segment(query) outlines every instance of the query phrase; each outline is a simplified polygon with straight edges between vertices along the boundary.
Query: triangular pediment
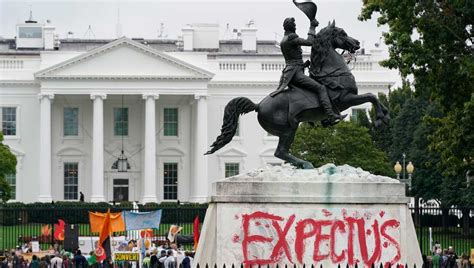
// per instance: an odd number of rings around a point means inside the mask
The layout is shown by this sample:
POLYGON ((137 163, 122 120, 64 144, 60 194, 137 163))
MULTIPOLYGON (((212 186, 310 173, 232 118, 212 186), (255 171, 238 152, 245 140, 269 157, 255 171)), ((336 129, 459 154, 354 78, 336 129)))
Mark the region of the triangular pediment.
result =
POLYGON ((214 74, 208 71, 183 61, 125 37, 123 37, 112 42, 71 59, 49 67, 36 73, 35 77, 39 79, 73 79, 77 78, 96 79, 193 79, 203 79, 210 80, 214 74))
POLYGON ((220 157, 243 157, 247 156, 247 153, 243 151, 236 148, 230 148, 226 150, 218 153, 217 155, 220 157))

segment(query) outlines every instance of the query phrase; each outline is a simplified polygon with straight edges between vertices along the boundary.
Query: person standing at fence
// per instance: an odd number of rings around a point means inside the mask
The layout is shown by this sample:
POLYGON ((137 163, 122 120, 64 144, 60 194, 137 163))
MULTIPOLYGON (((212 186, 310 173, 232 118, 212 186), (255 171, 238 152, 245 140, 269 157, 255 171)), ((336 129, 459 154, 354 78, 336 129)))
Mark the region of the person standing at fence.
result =
POLYGON ((470 265, 469 258, 467 254, 463 253, 461 256, 461 264, 460 262, 461 266, 459 267, 464 268, 468 268, 472 267, 470 265))
POLYGON ((441 268, 442 257, 441 255, 442 251, 441 248, 437 248, 432 258, 432 267, 435 268, 441 268))
POLYGON ((447 253, 447 255, 446 268, 457 268, 457 262, 456 262, 458 257, 457 256, 455 252, 453 247, 451 246, 449 246, 447 253))

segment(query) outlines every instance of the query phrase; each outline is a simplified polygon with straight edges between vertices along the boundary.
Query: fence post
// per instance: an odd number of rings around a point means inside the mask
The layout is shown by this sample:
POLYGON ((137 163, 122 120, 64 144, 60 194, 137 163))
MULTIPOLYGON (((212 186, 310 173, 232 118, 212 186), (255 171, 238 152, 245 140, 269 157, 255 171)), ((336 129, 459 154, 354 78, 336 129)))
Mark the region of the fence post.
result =
POLYGON ((465 237, 469 237, 470 235, 470 218, 469 220, 470 209, 467 209, 465 208, 461 210, 462 212, 462 220, 463 236, 465 237))

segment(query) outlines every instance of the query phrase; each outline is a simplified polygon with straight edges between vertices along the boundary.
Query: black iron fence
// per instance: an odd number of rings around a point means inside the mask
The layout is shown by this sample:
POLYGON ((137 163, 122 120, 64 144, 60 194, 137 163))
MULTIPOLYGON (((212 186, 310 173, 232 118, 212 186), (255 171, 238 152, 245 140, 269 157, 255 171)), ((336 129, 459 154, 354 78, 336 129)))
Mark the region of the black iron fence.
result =
MULTIPOLYGON (((238 265, 232 264, 223 264, 222 266, 205 264, 201 265, 200 263, 196 264, 196 268, 296 268, 300 267, 307 268, 324 268, 328 267, 333 268, 360 268, 368 266, 356 264, 352 265, 347 264, 345 265, 337 264, 339 265, 333 265, 327 266, 320 264, 307 264, 301 265, 293 264, 287 265, 289 264, 281 265, 278 264, 274 265, 256 265, 236 264, 238 265)), ((375 268, 417 268, 416 264, 411 265, 396 263, 398 264, 382 263, 373 263, 368 267, 375 268)))
POLYGON ((442 250, 452 247, 456 253, 460 256, 464 253, 469 255, 474 245, 474 208, 454 208, 424 207, 418 208, 410 207, 417 234, 418 239, 422 253, 428 255, 432 255, 436 246, 442 250))
MULTIPOLYGON (((56 243, 54 234, 56 230, 59 218, 67 224, 74 224, 79 230, 79 236, 98 236, 98 233, 91 232, 89 222, 88 211, 106 212, 108 208, 67 207, 51 208, 53 207, 39 208, 22 208, 0 207, 0 251, 5 250, 10 250, 16 247, 32 241, 39 241, 40 246, 43 250, 47 249, 56 243)), ((161 209, 162 213, 161 221, 159 230, 154 229, 152 240, 159 241, 165 241, 170 225, 177 225, 183 228, 179 234, 186 235, 193 235, 193 221, 197 215, 202 225, 206 210, 206 206, 190 207, 170 206, 162 207, 157 207, 150 208, 141 208, 136 211, 143 212, 161 209)), ((123 236, 130 237, 130 232, 122 232, 113 234, 116 236, 123 236)), ((110 212, 120 212, 125 209, 111 207, 110 212)))

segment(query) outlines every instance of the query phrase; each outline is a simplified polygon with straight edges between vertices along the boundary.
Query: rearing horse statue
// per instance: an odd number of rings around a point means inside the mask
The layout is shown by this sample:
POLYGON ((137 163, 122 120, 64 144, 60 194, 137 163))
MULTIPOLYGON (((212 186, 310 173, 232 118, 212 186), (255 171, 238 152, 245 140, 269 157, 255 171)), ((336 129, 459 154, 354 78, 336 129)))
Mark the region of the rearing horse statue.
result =
MULTIPOLYGON (((291 89, 272 96, 268 95, 260 103, 256 104, 246 97, 240 97, 232 99, 225 108, 221 133, 206 154, 212 154, 230 142, 235 134, 238 124, 239 116, 253 111, 257 112, 258 120, 263 129, 280 139, 274 155, 279 158, 299 168, 308 169, 314 168, 310 162, 298 158, 290 154, 289 150, 294 139, 298 126, 301 122, 315 122, 320 121, 324 122, 326 115, 319 102, 316 94, 308 90, 289 85, 291 89)), ((337 48, 353 52, 359 49, 359 43, 356 39, 349 37, 343 29, 336 27, 334 21, 318 32, 313 43, 311 53, 310 77, 327 87, 329 95, 334 107, 341 111, 366 102, 371 102, 376 112, 375 126, 378 127, 384 124, 388 124, 390 118, 387 110, 378 100, 375 95, 368 93, 359 95, 355 80, 342 55, 335 50, 337 48)))

